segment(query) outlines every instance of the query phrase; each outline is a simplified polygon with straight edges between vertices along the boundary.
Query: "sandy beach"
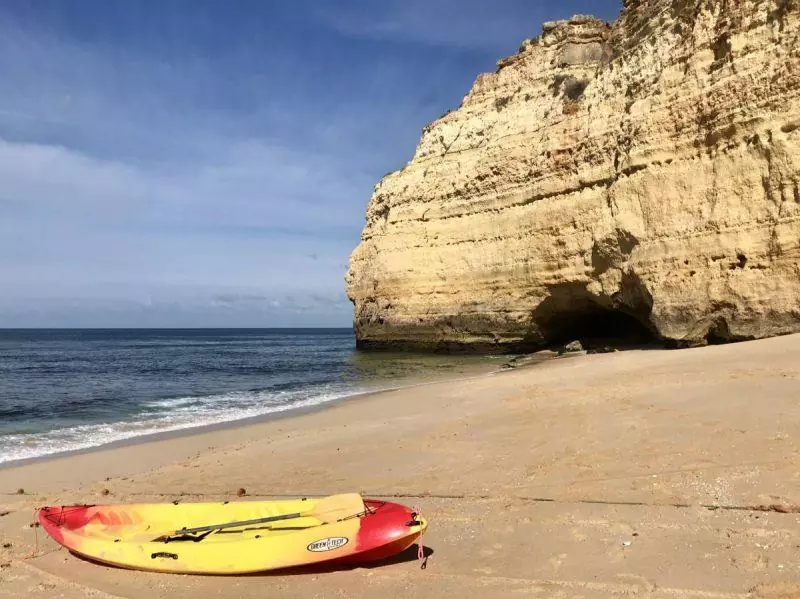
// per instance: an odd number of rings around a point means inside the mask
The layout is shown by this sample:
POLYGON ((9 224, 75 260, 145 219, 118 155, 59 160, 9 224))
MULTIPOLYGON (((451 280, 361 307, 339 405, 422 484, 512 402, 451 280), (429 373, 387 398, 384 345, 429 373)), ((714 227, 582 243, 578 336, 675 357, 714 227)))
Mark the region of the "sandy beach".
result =
POLYGON ((457 597, 632 597, 667 598, 800 597, 800 335, 739 344, 678 351, 639 351, 563 358, 515 370, 366 396, 293 417, 0 468, 0 597, 457 597), (135 502, 235 498, 240 487, 252 498, 292 495, 319 495, 352 490, 419 506, 432 522, 424 541, 430 555, 424 571, 411 553, 387 565, 327 573, 298 573, 228 578, 165 575, 119 570, 87 563, 69 554, 30 526, 36 505, 135 502))

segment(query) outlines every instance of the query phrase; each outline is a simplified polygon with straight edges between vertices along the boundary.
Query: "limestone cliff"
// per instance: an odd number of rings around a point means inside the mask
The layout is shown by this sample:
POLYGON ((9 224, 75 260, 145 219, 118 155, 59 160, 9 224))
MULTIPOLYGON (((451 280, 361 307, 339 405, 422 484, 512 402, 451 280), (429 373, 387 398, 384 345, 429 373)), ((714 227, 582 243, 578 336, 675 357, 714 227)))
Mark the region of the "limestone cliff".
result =
POLYGON ((680 343, 755 338, 800 331, 800 0, 627 0, 618 21, 611 26, 587 16, 545 25, 541 37, 524 42, 518 54, 499 62, 495 73, 480 75, 459 108, 427 126, 412 161, 379 183, 370 202, 361 243, 353 253, 347 280, 360 347, 519 349, 580 336, 582 327, 617 313, 633 319, 659 338, 680 343))

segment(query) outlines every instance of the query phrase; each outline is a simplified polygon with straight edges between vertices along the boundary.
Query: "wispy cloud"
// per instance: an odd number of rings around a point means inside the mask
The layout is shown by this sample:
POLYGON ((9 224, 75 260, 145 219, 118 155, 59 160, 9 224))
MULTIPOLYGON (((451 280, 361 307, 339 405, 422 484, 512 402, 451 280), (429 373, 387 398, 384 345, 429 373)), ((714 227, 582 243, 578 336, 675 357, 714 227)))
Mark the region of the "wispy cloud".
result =
POLYGON ((317 17, 346 35, 382 40, 417 43, 510 53, 523 39, 539 35, 543 21, 555 18, 566 18, 578 12, 584 12, 608 19, 615 18, 620 6, 617 2, 586 0, 557 3, 547 0, 495 0, 491 2, 463 0, 387 0, 377 3, 367 0, 359 0, 354 2, 325 4, 317 9, 317 17))

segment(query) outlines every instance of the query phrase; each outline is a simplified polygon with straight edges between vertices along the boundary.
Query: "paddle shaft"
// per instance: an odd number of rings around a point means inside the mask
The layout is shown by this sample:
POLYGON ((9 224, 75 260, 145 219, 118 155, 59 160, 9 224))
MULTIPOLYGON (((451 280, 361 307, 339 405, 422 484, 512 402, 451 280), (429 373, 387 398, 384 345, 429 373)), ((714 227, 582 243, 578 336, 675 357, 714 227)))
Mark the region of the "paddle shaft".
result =
POLYGON ((201 532, 205 532, 230 528, 235 528, 278 521, 299 518, 306 514, 298 513, 287 514, 249 520, 231 522, 213 525, 209 525, 192 528, 184 528, 176 530, 174 534, 192 534, 201 532))
MULTIPOLYGON (((201 533, 209 534, 220 530, 294 519, 309 516, 322 519, 321 514, 327 515, 326 521, 334 521, 353 516, 363 511, 365 505, 359 494, 343 494, 319 500, 312 507, 300 512, 285 514, 249 520, 235 521, 211 525, 178 529, 166 537, 160 537, 160 539, 177 537, 201 533)), ((192 540, 200 540, 200 537, 196 537, 192 540)))

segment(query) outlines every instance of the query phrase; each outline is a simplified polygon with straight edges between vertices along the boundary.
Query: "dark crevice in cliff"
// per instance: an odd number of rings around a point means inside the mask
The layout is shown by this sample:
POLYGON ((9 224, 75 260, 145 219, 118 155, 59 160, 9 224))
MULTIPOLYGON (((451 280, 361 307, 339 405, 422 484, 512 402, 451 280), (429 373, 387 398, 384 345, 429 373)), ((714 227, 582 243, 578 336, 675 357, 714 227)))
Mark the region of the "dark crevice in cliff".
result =
POLYGON ((788 13, 793 10, 798 10, 798 3, 794 0, 776 0, 774 10, 770 11, 768 18, 768 23, 777 23, 780 31, 783 32, 785 28, 787 12, 788 13))
POLYGON ((713 323, 706 334, 705 339, 706 343, 710 345, 719 345, 729 343, 738 340, 731 333, 726 319, 722 318, 713 323))

